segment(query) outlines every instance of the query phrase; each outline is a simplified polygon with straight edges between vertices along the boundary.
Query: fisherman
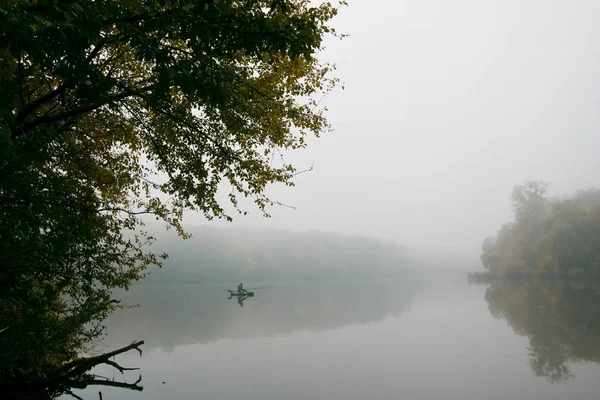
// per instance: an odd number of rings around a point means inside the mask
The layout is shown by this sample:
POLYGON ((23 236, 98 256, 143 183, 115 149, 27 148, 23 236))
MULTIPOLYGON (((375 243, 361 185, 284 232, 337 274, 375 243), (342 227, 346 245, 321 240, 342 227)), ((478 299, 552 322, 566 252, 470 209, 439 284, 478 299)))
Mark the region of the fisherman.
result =
POLYGON ((238 289, 238 293, 241 294, 247 295, 247 291, 243 288, 243 283, 240 283, 237 288, 238 289))

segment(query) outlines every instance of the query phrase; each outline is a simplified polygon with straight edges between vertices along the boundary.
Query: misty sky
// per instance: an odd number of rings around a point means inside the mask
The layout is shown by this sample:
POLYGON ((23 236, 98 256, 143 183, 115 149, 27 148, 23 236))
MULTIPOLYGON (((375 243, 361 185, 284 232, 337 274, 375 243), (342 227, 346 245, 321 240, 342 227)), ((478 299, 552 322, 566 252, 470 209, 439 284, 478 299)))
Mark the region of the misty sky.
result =
MULTIPOLYGON (((352 35, 343 41, 331 40, 324 58, 338 63, 337 74, 347 87, 330 95, 326 100, 335 133, 311 141, 307 150, 287 158, 301 169, 314 162, 315 171, 298 176, 296 188, 274 188, 268 192, 279 201, 297 206, 297 210, 282 208, 272 210, 273 219, 262 220, 257 212, 246 218, 238 217, 234 224, 303 230, 317 229, 393 239, 415 249, 450 249, 478 256, 482 239, 495 233, 501 224, 511 218, 508 198, 512 186, 530 178, 550 181, 552 194, 567 194, 582 188, 598 186, 600 171, 600 116, 597 112, 600 96, 600 0, 557 1, 475 0, 352 0, 333 23, 337 30, 352 35)), ((201 217, 188 216, 186 223, 201 222, 201 217)))

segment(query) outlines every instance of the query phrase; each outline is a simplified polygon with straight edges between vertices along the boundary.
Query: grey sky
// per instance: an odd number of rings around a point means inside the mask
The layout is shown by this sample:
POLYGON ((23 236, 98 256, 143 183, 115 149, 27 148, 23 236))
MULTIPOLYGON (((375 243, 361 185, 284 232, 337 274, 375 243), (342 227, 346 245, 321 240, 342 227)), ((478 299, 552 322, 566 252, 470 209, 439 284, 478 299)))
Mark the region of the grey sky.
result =
POLYGON ((262 221, 258 214, 236 220, 235 225, 265 226, 297 230, 318 229, 388 238, 421 250, 431 247, 453 249, 476 255, 484 238, 495 233, 500 224, 511 219, 508 199, 512 186, 529 178, 550 181, 552 194, 566 194, 581 188, 597 186, 600 169, 599 101, 600 97, 600 2, 596 0, 559 1, 473 0, 353 0, 334 22, 337 30, 352 35, 343 41, 331 40, 324 58, 337 62, 338 74, 347 88, 328 97, 329 117, 336 131, 318 140, 311 140, 307 150, 289 157, 301 168, 315 164, 315 171, 298 177, 296 188, 274 188, 268 192, 280 201, 297 206, 297 211, 283 208, 272 210, 273 219, 262 221))

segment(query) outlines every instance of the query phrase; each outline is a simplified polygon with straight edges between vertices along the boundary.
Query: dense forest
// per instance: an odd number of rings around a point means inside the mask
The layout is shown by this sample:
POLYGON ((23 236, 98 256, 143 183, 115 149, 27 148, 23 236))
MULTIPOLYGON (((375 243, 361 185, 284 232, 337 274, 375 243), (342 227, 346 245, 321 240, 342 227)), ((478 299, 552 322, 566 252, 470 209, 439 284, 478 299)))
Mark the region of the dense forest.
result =
POLYGON ((600 363, 600 284, 596 281, 564 281, 552 284, 538 280, 518 283, 494 280, 486 292, 485 297, 491 314, 496 318, 505 319, 517 335, 526 336, 529 340, 529 355, 532 372, 537 376, 544 377, 553 383, 563 382, 573 377, 569 364, 585 361, 600 363))
POLYGON ((191 235, 190 239, 184 241, 174 235, 164 234, 157 238, 156 249, 170 254, 161 269, 149 269, 150 275, 142 282, 151 283, 229 282, 236 281, 325 280, 354 279, 372 279, 396 277, 405 277, 414 271, 414 264, 405 248, 393 242, 384 242, 371 238, 313 231, 301 232, 196 226, 185 228, 191 235))
POLYGON ((591 190, 581 191, 567 199, 550 198, 546 195, 547 185, 541 182, 530 181, 523 185, 516 186, 511 197, 515 221, 503 225, 496 236, 486 239, 483 245, 481 259, 490 276, 517 277, 581 277, 600 276, 600 190, 591 190))

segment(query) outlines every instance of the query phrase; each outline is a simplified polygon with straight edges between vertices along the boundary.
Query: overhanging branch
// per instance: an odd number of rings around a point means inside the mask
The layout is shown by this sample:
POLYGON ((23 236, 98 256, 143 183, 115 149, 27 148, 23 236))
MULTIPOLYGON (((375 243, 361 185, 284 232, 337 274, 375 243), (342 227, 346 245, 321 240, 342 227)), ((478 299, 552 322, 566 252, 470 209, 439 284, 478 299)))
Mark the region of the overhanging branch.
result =
POLYGON ((41 125, 59 122, 67 119, 73 117, 88 113, 106 105, 111 103, 120 101, 132 96, 139 95, 153 89, 155 85, 149 85, 136 90, 129 88, 118 94, 112 96, 108 96, 102 100, 66 111, 62 113, 38 118, 21 126, 14 127, 11 137, 15 138, 24 134, 41 125))

